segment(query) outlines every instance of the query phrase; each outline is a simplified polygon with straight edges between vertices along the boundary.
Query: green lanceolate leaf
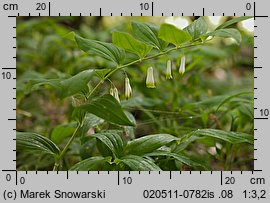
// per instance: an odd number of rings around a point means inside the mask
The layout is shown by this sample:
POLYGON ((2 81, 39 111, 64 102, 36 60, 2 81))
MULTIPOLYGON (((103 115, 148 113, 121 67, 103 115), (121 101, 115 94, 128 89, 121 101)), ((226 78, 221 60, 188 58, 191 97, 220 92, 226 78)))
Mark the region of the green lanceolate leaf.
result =
POLYGON ((44 153, 51 154, 55 156, 59 155, 60 151, 56 144, 55 145, 52 141, 45 137, 41 135, 35 133, 27 132, 17 132, 16 135, 16 144, 17 150, 37 151, 43 152, 44 153))
POLYGON ((159 26, 154 24, 148 23, 146 23, 132 22, 132 28, 134 36, 141 41, 142 41, 160 50, 164 50, 167 46, 169 44, 158 37, 159 27, 159 26))
POLYGON ((207 109, 214 108, 215 108, 216 112, 221 106, 230 101, 231 102, 238 102, 238 103, 242 102, 250 104, 252 104, 252 102, 251 98, 249 99, 243 99, 240 97, 238 96, 244 95, 248 95, 253 93, 246 92, 242 92, 234 95, 224 95, 214 96, 198 102, 190 103, 183 105, 182 110, 184 111, 192 109, 195 110, 193 109, 209 108, 207 109))
POLYGON ((204 18, 205 17, 200 17, 200 18, 191 23, 191 24, 184 29, 184 31, 188 32, 192 37, 194 39, 196 39, 207 32, 208 28, 208 25, 204 18))
POLYGON ((103 133, 99 133, 92 135, 94 137, 100 141, 107 146, 114 156, 116 159, 116 157, 120 157, 122 154, 124 145, 123 141, 121 137, 118 133, 114 132, 101 132, 103 133))
POLYGON ((93 114, 88 113, 84 116, 83 121, 83 126, 80 128, 79 133, 80 133, 82 137, 83 136, 87 133, 90 128, 93 128, 105 122, 104 121, 104 120, 98 117, 93 114))
POLYGON ((192 135, 199 136, 206 136, 220 139, 233 144, 246 143, 253 144, 254 136, 249 134, 237 132, 227 131, 212 129, 199 129, 191 133, 192 135))
POLYGON ((104 77, 112 70, 110 69, 96 69, 95 71, 96 75, 102 79, 104 79, 104 77))
POLYGON ((115 45, 126 50, 126 51, 131 52, 137 54, 140 58, 144 58, 149 52, 152 48, 152 46, 146 44, 146 43, 136 40, 134 37, 127 33, 121 32, 113 32, 112 35, 112 40, 115 45))
POLYGON ((179 46, 184 43, 190 41, 192 38, 192 36, 188 33, 178 28, 173 25, 169 24, 162 24, 160 28, 159 35, 158 34, 159 38, 160 38, 167 42, 174 44, 175 46, 179 46))
POLYGON ((87 86, 92 77, 96 76, 101 77, 108 73, 111 70, 107 69, 97 69, 99 70, 93 69, 89 69, 91 70, 87 70, 80 72, 77 74, 68 78, 60 79, 61 78, 55 79, 41 79, 31 80, 32 90, 34 90, 40 88, 40 86, 45 85, 49 85, 53 87, 56 91, 60 98, 64 98, 70 96, 71 96, 80 92, 88 91, 88 87, 87 86))
POLYGON ((156 134, 154 135, 148 135, 134 140, 129 142, 126 147, 125 150, 126 154, 129 154, 142 155, 146 153, 152 152, 152 151, 157 149, 172 142, 173 141, 180 139, 178 138, 168 134, 156 134))
POLYGON ((72 135, 75 130, 77 126, 77 122, 71 122, 73 123, 63 124, 59 125, 54 128, 51 134, 51 139, 54 143, 59 144, 61 144, 64 139, 72 135))
POLYGON ((81 105, 81 106, 77 108, 82 109, 99 117, 109 122, 120 125, 129 126, 134 126, 134 124, 128 119, 118 101, 112 96, 107 94, 107 95, 102 96, 88 104, 81 105))
POLYGON ((110 69, 89 69, 91 70, 86 70, 79 73, 67 79, 60 81, 60 86, 61 90, 59 95, 60 95, 61 98, 63 98, 74 95, 74 94, 85 91, 88 91, 88 86, 87 86, 90 80, 95 76, 97 76, 103 79, 106 74, 110 72, 110 69))
POLYGON ((125 51, 115 46, 111 43, 109 43, 93 40, 83 38, 77 35, 75 35, 75 39, 80 49, 90 54, 94 54, 99 56, 110 61, 112 61, 119 65, 121 64, 125 57, 125 51))
POLYGON ((194 168, 201 168, 207 170, 208 168, 200 163, 197 162, 192 160, 191 158, 181 155, 174 153, 163 151, 157 151, 149 153, 148 153, 143 156, 151 156, 149 157, 156 156, 163 156, 172 157, 177 160, 184 164, 194 168))
POLYGON ((60 95, 61 98, 64 98, 73 95, 82 91, 86 89, 88 84, 90 80, 93 76, 95 72, 93 71, 95 70, 85 70, 67 79, 62 80, 60 83, 61 90, 60 95))
POLYGON ((107 157, 105 158, 100 156, 96 156, 84 160, 76 164, 69 169, 69 170, 74 171, 89 171, 100 170, 101 166, 105 163, 110 161, 111 159, 111 157, 107 157))
POLYGON ((242 21, 252 18, 254 17, 250 16, 240 16, 242 17, 237 17, 225 22, 217 27, 215 30, 222 29, 227 27, 231 25, 239 22, 242 21))
POLYGON ((231 38, 236 39, 234 40, 238 43, 236 44, 240 44, 242 39, 240 32, 236 29, 230 28, 226 28, 224 29, 219 29, 212 32, 205 34, 208 36, 214 36, 226 38, 231 38))
POLYGON ((254 94, 254 92, 241 92, 236 94, 235 94, 228 97, 221 102, 217 108, 216 110, 217 112, 220 108, 222 106, 226 103, 232 100, 233 98, 238 97, 242 95, 249 94, 254 94))
POLYGON ((124 164, 128 166, 131 170, 136 171, 148 171, 152 170, 155 171, 159 171, 161 170, 154 162, 150 160, 139 156, 133 155, 129 155, 122 157, 121 160, 124 164))

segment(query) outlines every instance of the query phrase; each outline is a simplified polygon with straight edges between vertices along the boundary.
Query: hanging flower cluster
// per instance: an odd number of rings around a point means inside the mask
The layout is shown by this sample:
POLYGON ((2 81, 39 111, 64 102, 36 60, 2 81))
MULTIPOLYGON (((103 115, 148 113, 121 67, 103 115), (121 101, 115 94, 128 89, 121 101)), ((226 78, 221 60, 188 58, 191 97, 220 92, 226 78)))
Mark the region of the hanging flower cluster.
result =
POLYGON ((118 90, 116 87, 111 87, 110 89, 110 93, 119 103, 120 101, 118 90))
MULTIPOLYGON (((156 88, 155 83, 154 75, 154 71, 153 67, 149 67, 147 70, 146 83, 146 87, 149 88, 156 88)), ((125 98, 128 99, 130 98, 132 94, 132 90, 131 86, 130 81, 127 75, 126 74, 125 81, 125 87, 124 85, 125 91, 125 98)), ((166 79, 171 79, 173 78, 172 73, 172 61, 170 60, 167 61, 166 74, 166 79)), ((119 94, 117 88, 115 87, 111 87, 110 89, 110 93, 119 103, 120 101, 119 94)), ((184 54, 181 58, 181 60, 179 68, 179 72, 182 76, 185 72, 185 56, 184 54)))

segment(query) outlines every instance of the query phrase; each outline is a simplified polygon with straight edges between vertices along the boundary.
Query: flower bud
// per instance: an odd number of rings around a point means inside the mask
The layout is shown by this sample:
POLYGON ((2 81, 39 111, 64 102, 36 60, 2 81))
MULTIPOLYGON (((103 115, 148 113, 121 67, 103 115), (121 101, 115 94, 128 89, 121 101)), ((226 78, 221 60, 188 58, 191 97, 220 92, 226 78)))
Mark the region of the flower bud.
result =
POLYGON ((120 103, 120 100, 118 91, 116 87, 114 87, 113 90, 113 95, 118 102, 120 103))
POLYGON ((132 90, 129 80, 129 79, 126 75, 125 80, 125 97, 126 99, 130 98, 132 94, 132 90))
POLYGON ((149 67, 147 71, 146 84, 147 87, 150 88, 155 88, 156 87, 155 84, 154 79, 153 68, 151 67, 149 67))
POLYGON ((179 70, 179 73, 183 75, 185 71, 185 56, 182 56, 181 58, 181 62, 179 70))
POLYGON ((166 79, 172 79, 172 65, 171 60, 168 60, 167 63, 166 75, 166 79))

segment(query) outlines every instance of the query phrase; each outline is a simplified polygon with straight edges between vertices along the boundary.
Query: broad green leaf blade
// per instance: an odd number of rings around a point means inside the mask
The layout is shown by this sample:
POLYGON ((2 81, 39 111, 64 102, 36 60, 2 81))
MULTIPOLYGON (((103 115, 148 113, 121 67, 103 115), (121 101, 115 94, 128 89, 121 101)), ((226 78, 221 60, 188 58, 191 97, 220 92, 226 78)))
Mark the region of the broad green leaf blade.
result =
POLYGON ((188 32, 192 37, 194 39, 196 39, 207 32, 208 28, 208 25, 204 18, 205 17, 200 17, 200 18, 191 23, 190 25, 185 28, 184 27, 184 31, 188 32))
POLYGON ((230 28, 227 28, 223 29, 219 29, 212 32, 206 34, 206 36, 216 36, 226 38, 231 38, 235 39, 236 43, 239 44, 241 43, 242 38, 240 32, 236 29, 230 28))
POLYGON ((128 155, 123 157, 122 156, 121 160, 124 164, 128 166, 131 170, 136 171, 161 171, 161 170, 154 162, 150 160, 139 156, 133 155, 128 155))
POLYGON ((152 48, 152 46, 146 44, 146 43, 136 40, 134 37, 127 33, 121 32, 113 32, 112 35, 112 40, 115 45, 126 50, 126 51, 137 54, 140 58, 144 58, 149 52, 152 48))
POLYGON ((68 78, 66 77, 62 79, 58 78, 59 79, 48 79, 44 78, 36 79, 32 79, 30 85, 32 86, 32 90, 37 90, 40 86, 45 85, 49 85, 53 87, 56 91, 60 98, 64 98, 78 93, 88 91, 88 87, 87 86, 92 77, 95 76, 101 77, 108 73, 111 70, 105 69, 97 69, 99 70, 93 69, 89 69, 91 70, 87 70, 80 72, 77 74, 68 78))
POLYGON ((83 125, 79 130, 79 134, 80 132, 81 136, 83 136, 87 133, 90 128, 93 128, 103 123, 104 121, 104 120, 98 117, 93 114, 88 113, 84 116, 83 121, 84 119, 83 124, 83 125))
POLYGON ((223 105, 231 100, 236 97, 247 94, 254 94, 254 92, 241 92, 236 94, 235 94, 228 97, 221 102, 217 108, 216 110, 217 112, 222 105, 223 107, 223 105))
POLYGON ((57 144, 61 144, 64 139, 72 135, 75 130, 77 126, 77 123, 75 122, 71 122, 73 123, 63 124, 57 126, 52 130, 51 137, 50 137, 53 142, 57 144))
POLYGON ((194 109, 199 109, 206 108, 208 109, 215 108, 215 110, 216 110, 218 106, 224 102, 224 101, 227 102, 227 99, 230 98, 230 102, 235 102, 240 103, 240 102, 249 104, 253 104, 253 102, 252 98, 244 99, 240 97, 238 97, 231 95, 221 95, 217 96, 213 96, 204 100, 197 102, 185 104, 182 108, 183 111, 194 109))
POLYGON ((160 50, 164 50, 167 47, 168 43, 158 38, 159 26, 154 24, 148 23, 146 23, 132 22, 132 28, 134 36, 141 41, 142 41, 160 50))
MULTIPOLYGON (((125 130, 125 136, 127 139, 128 140, 134 140, 135 138, 135 127, 133 126, 126 126, 124 130, 125 130)), ((125 113, 129 119, 130 120, 136 125, 136 120, 132 113, 131 113, 127 111, 125 111, 125 113)))
POLYGON ((125 51, 115 46, 111 43, 109 43, 93 40, 83 38, 77 35, 75 35, 75 39, 80 49, 90 54, 94 54, 99 56, 110 61, 112 61, 119 65, 121 64, 125 57, 125 51))
POLYGON ((112 70, 110 69, 96 69, 95 71, 96 75, 102 79, 104 79, 104 77, 112 70))
POLYGON ((37 151, 38 151, 56 156, 59 155, 60 151, 56 144, 55 145, 52 141, 45 137, 41 135, 35 133, 27 132, 17 132, 16 135, 16 144, 17 150, 37 151))
POLYGON ((110 69, 89 69, 91 70, 87 70, 80 72, 77 74, 69 78, 60 81, 59 86, 61 89, 60 93, 59 94, 61 98, 63 98, 74 95, 75 94, 81 92, 88 91, 88 86, 87 86, 90 80, 95 76, 97 76, 103 79, 106 74, 110 72, 110 69))
POLYGON ((202 164, 195 161, 194 161, 188 157, 174 153, 163 151, 157 151, 149 153, 148 153, 143 156, 151 156, 149 157, 156 156, 163 156, 172 157, 177 160, 184 164, 194 168, 197 169, 197 168, 201 168, 205 170, 208 170, 208 168, 202 164))
POLYGON ((139 96, 135 97, 133 97, 127 100, 121 101, 121 106, 122 104, 123 108, 127 108, 140 107, 151 107, 156 106, 160 104, 162 104, 163 101, 157 98, 153 98, 155 99, 139 96))
POLYGON ((252 16, 240 16, 242 17, 237 17, 225 22, 217 27, 215 30, 222 29, 227 27, 231 25, 239 22, 242 21, 252 18, 254 17, 252 16))
POLYGON ((192 36, 188 33, 178 28, 173 25, 169 24, 162 24, 160 28, 159 35, 158 34, 159 38, 160 38, 167 42, 174 44, 175 46, 179 46, 186 42, 190 41, 192 38, 192 36))
POLYGON ((206 136, 220 139, 233 144, 246 143, 253 144, 254 142, 254 136, 249 134, 237 132, 227 131, 220 130, 214 129, 199 129, 191 133, 192 135, 199 136, 206 136))
POLYGON ((71 171, 96 171, 100 170, 101 166, 105 163, 110 161, 111 159, 111 157, 107 157, 105 158, 100 156, 96 156, 84 160, 76 164, 69 169, 71 171))
POLYGON ((67 79, 62 80, 60 83, 61 90, 60 95, 61 98, 64 98, 75 94, 81 92, 87 88, 87 84, 88 84, 90 80, 93 76, 95 72, 91 69, 92 70, 86 70, 79 73, 67 79))
POLYGON ((126 154, 129 154, 142 155, 146 153, 152 152, 152 151, 157 149, 172 142, 172 141, 179 140, 179 138, 173 136, 168 134, 155 134, 153 135, 148 135, 134 140, 129 142, 126 147, 125 150, 126 154))
POLYGON ((38 90, 41 86, 48 85, 52 87, 58 91, 61 91, 60 79, 33 79, 31 80, 29 85, 31 85, 31 91, 38 90))
POLYGON ((112 96, 107 94, 107 95, 102 96, 88 104, 81 105, 81 106, 77 108, 82 109, 99 117, 109 122, 120 125, 129 126, 134 126, 134 124, 128 119, 118 101, 112 96))
POLYGON ((120 135, 118 133, 114 132, 103 132, 92 135, 92 136, 99 140, 104 144, 107 146, 114 156, 116 159, 116 157, 120 157, 122 155, 123 151, 124 144, 122 139, 120 135))
POLYGON ((68 39, 72 41, 76 41, 75 38, 75 33, 72 31, 70 32, 63 36, 63 37, 68 39))

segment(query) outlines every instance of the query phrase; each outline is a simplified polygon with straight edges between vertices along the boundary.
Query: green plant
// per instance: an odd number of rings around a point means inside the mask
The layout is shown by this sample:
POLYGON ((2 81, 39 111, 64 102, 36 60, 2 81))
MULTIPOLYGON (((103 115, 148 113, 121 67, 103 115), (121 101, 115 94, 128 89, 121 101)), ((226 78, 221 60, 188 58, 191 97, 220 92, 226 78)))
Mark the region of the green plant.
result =
MULTIPOLYGON (((144 110, 143 106, 151 106, 159 100, 149 100, 147 105, 147 98, 137 101, 132 98, 133 91, 130 77, 134 77, 129 72, 134 66, 147 65, 146 88, 156 88, 155 75, 158 71, 155 65, 155 61, 159 61, 165 68, 167 82, 163 81, 162 85, 174 80, 172 73, 172 61, 176 58, 179 62, 179 76, 184 77, 185 72, 192 70, 192 61, 186 68, 186 57, 200 51, 201 47, 209 48, 209 44, 214 37, 233 38, 238 45, 241 43, 241 34, 237 29, 229 27, 236 23, 249 18, 250 17, 240 17, 227 21, 212 31, 208 32, 208 24, 202 16, 182 30, 170 24, 164 24, 159 25, 148 23, 131 22, 132 34, 116 30, 112 34, 112 43, 84 38, 73 32, 68 33, 65 37, 75 42, 81 50, 93 57, 103 60, 107 67, 83 70, 72 76, 56 72, 40 75, 26 76, 27 85, 23 86, 24 96, 35 90, 40 90, 44 87, 53 91, 57 98, 63 100, 69 98, 72 104, 69 124, 60 125, 53 129, 50 139, 36 133, 22 132, 17 132, 17 150, 37 151, 54 157, 54 170, 64 169, 73 170, 182 170, 186 168, 197 170, 212 170, 211 163, 185 151, 194 142, 202 143, 209 147, 213 147, 221 143, 227 149, 220 149, 220 153, 216 155, 218 159, 225 155, 226 161, 224 169, 231 169, 235 159, 235 155, 240 145, 253 146, 253 138, 251 134, 239 131, 237 127, 242 125, 243 131, 251 131, 253 127, 243 124, 248 120, 252 121, 253 113, 249 108, 253 108, 252 98, 252 91, 243 91, 228 95, 216 96, 200 101, 187 102, 177 111, 167 111, 160 109, 144 110), (149 134, 135 139, 134 131, 136 125, 136 119, 131 112, 133 107, 138 107, 159 126, 162 133, 149 134), (188 118, 198 117, 201 121, 192 128, 181 129, 185 133, 174 131, 170 128, 165 128, 159 117, 155 118, 155 113, 161 115, 188 118), (68 153, 71 147, 76 141, 80 146, 80 159, 66 168, 68 153), (120 79, 125 85, 125 101, 120 101, 118 89, 114 83, 113 76, 121 71, 124 76, 120 79), (227 126, 230 125, 229 131, 220 129, 222 125, 227 126), (219 114, 223 114, 221 121, 215 117, 219 114), (213 130, 208 127, 208 122, 212 122, 213 130), (222 119, 226 120, 226 123, 222 124, 222 119), (61 150, 57 144, 62 146, 61 150), (228 123, 231 118, 232 122, 228 123)), ((174 92, 175 85, 164 91, 174 92)), ((186 126, 190 126, 190 121, 187 121, 186 126)), ((196 71, 191 73, 192 76, 197 74, 196 71)), ((168 126, 176 125, 173 123, 168 126)))

